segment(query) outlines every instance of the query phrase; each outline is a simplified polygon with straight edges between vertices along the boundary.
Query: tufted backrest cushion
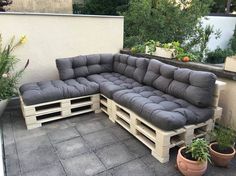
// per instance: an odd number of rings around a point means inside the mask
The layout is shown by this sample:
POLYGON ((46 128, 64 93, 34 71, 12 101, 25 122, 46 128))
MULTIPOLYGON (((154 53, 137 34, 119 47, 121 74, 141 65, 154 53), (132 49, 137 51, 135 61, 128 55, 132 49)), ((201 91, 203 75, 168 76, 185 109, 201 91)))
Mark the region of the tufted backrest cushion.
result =
POLYGON ((113 55, 111 54, 92 54, 94 55, 89 55, 79 56, 68 58, 58 59, 57 58, 56 63, 59 73, 60 79, 63 80, 71 79, 79 77, 84 77, 92 74, 96 74, 104 72, 112 72, 113 62, 113 55))
POLYGON ((142 83, 148 66, 149 60, 145 58, 140 58, 123 54, 116 54, 114 57, 113 71, 124 75, 130 78, 132 78, 140 83, 142 83))
POLYGON ((199 107, 209 107, 212 101, 214 88, 216 79, 216 77, 213 73, 207 72, 189 70, 189 69, 178 68, 161 62, 156 60, 150 60, 148 68, 146 74, 144 78, 144 83, 171 95, 185 100, 199 107))

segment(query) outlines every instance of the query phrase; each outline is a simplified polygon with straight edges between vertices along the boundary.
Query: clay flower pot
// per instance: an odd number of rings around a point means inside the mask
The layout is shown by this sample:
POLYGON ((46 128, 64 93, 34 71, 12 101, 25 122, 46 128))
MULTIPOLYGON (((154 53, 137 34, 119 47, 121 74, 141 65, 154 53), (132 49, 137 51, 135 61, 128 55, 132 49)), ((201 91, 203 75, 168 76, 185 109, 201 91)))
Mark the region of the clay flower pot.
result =
POLYGON ((227 167, 229 163, 233 158, 234 157, 236 152, 234 148, 232 147, 228 148, 232 151, 230 151, 226 153, 221 153, 218 151, 216 151, 215 147, 218 145, 217 142, 213 142, 215 143, 211 143, 209 147, 210 149, 210 154, 213 162, 216 166, 227 167))
POLYGON ((183 175, 188 176, 200 176, 204 174, 206 172, 208 163, 207 161, 205 162, 201 162, 190 160, 186 158, 182 155, 183 150, 187 148, 186 147, 182 147, 178 150, 177 161, 177 165, 179 170, 183 175))

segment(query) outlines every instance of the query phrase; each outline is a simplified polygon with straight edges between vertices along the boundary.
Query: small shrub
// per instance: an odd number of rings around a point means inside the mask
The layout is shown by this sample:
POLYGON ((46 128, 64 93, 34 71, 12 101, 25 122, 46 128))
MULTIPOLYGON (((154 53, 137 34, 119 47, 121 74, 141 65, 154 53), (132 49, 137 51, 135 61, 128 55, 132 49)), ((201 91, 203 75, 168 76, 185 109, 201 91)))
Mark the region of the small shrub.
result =
POLYGON ((195 140, 188 146, 187 145, 186 153, 187 153, 191 154, 191 157, 197 161, 202 162, 210 161, 210 156, 208 148, 208 144, 205 139, 201 139, 199 138, 195 140))
POLYGON ((222 151, 226 150, 229 147, 233 146, 234 143, 236 139, 236 135, 234 131, 231 128, 227 128, 222 126, 217 126, 213 132, 212 131, 212 135, 218 144, 219 150, 222 151))
POLYGON ((234 52, 230 49, 226 49, 224 50, 220 48, 215 49, 217 50, 207 53, 207 55, 206 62, 208 63, 217 64, 224 63, 225 61, 225 59, 226 57, 234 55, 234 52))

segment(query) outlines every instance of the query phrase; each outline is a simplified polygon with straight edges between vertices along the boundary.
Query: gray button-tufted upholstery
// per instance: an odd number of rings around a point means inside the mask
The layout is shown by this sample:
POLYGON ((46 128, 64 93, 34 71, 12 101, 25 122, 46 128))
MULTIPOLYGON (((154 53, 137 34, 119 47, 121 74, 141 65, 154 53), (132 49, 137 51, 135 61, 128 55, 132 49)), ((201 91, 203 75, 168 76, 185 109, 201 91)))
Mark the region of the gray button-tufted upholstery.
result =
POLYGON ((99 93, 99 85, 94 82, 88 81, 86 78, 80 77, 76 79, 69 79, 65 81, 59 80, 49 81, 45 81, 25 84, 20 87, 20 92, 26 105, 30 105, 48 102, 67 98, 71 98, 83 96, 93 94, 99 93))
POLYGON ((124 75, 130 78, 132 78, 140 83, 142 83, 148 66, 149 60, 145 58, 139 58, 123 54, 117 54, 114 56, 114 60, 113 71, 124 75))
POLYGON ((95 54, 91 55, 86 55, 68 58, 58 59, 57 58, 56 63, 59 73, 60 79, 62 80, 73 79, 79 77, 85 77, 89 75, 101 73, 106 72, 110 72, 112 71, 113 63, 113 55, 111 54, 95 54))
POLYGON ((176 98, 159 90, 153 88, 148 86, 143 86, 141 87, 136 87, 132 89, 128 89, 119 91, 114 93, 113 98, 117 103, 122 105, 130 109, 154 125, 162 129, 167 130, 171 130, 180 128, 187 124, 194 124, 203 122, 211 118, 213 114, 213 110, 210 108, 200 108, 191 104, 185 100, 176 98))
POLYGON ((213 97, 213 93, 216 77, 214 74, 207 72, 195 71, 187 69, 178 68, 161 62, 156 60, 151 60, 150 62, 143 82, 147 85, 151 86, 155 88, 171 95, 185 100, 199 107, 209 107, 213 97))
POLYGON ((112 97, 113 93, 119 90, 126 89, 130 89, 139 86, 141 86, 141 84, 131 78, 129 78, 123 75, 118 73, 113 72, 111 73, 103 73, 99 74, 91 75, 87 77, 88 79, 95 82, 100 85, 100 92, 110 99, 112 99, 112 97))
POLYGON ((57 66, 61 80, 47 81, 26 84, 20 87, 20 91, 23 99, 26 105, 30 105, 68 98, 83 96, 97 93, 101 93, 123 106, 127 107, 158 127, 165 130, 172 130, 182 127, 187 124, 193 124, 202 122, 211 118, 213 112, 210 106, 213 97, 213 93, 216 77, 213 73, 195 71, 187 69, 178 68, 155 60, 151 60, 120 54, 93 54, 95 55, 80 56, 56 60, 57 66))

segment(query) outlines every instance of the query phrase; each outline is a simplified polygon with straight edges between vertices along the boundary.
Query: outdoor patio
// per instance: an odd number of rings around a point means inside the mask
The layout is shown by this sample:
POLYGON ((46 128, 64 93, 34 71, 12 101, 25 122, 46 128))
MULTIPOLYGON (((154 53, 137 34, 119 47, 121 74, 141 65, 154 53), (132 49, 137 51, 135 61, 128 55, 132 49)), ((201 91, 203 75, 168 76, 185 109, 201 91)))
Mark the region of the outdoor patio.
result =
MULTIPOLYGON (((10 102, 2 118, 4 146, 5 154, 5 161, 7 176, 58 176, 71 175, 75 176, 94 175, 120 175, 124 176, 129 175, 140 176, 157 175, 164 176, 181 175, 175 168, 177 148, 172 149, 170 153, 171 157, 169 163, 162 164, 151 156, 149 149, 118 125, 111 122, 104 113, 94 114, 94 113, 82 115, 53 122, 43 125, 43 127, 27 131, 21 112, 18 100, 16 99, 10 102)), ((234 176, 236 172, 236 159, 234 158, 228 169, 209 166, 206 175, 223 176, 234 176)))

